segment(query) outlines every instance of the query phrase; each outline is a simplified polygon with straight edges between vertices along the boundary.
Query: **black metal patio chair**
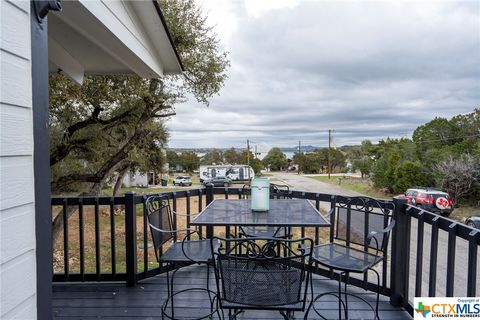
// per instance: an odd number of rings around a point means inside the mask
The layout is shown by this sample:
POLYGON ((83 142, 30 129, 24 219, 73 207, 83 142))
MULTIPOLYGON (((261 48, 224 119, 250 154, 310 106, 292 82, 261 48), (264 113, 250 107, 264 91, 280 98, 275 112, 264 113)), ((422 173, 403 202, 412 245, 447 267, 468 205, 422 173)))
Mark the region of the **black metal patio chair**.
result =
POLYGON ((390 201, 384 201, 363 197, 349 197, 335 196, 335 204, 329 212, 331 225, 330 236, 330 243, 314 246, 312 252, 313 261, 331 269, 340 271, 338 292, 326 292, 315 297, 310 305, 321 318, 326 319, 315 307, 314 302, 327 295, 332 295, 338 298, 339 319, 342 318, 342 307, 346 319, 348 319, 348 296, 352 296, 363 301, 371 308, 375 315, 375 319, 379 319, 378 311, 380 288, 380 277, 374 267, 386 259, 389 236, 395 225, 392 215, 394 210, 394 204, 390 201), (370 303, 360 296, 347 292, 347 285, 350 273, 363 274, 366 280, 368 276, 368 271, 372 271, 376 275, 378 288, 375 309, 370 303), (342 279, 344 279, 344 289, 342 293, 342 279))
POLYGON ((212 244, 220 240, 220 248, 215 252, 215 246, 211 245, 214 258, 214 267, 220 308, 228 309, 229 320, 233 320, 241 312, 248 309, 259 310, 270 310, 279 311, 284 319, 293 319, 294 311, 304 311, 305 309, 311 274, 311 249, 313 242, 310 238, 295 239, 261 238, 239 238, 235 239, 213 238, 212 244))
POLYGON ((218 313, 218 303, 215 292, 209 288, 210 272, 210 266, 213 262, 212 249, 218 248, 219 244, 208 240, 202 239, 200 233, 195 229, 187 229, 175 230, 173 224, 173 214, 180 216, 185 216, 171 210, 169 201, 166 196, 158 195, 148 197, 146 201, 147 215, 156 256, 158 262, 170 264, 173 270, 171 277, 167 274, 167 285, 168 297, 161 306, 162 318, 175 319, 175 313, 174 300, 175 296, 190 291, 202 291, 207 293, 210 303, 210 313, 202 316, 196 319, 202 319, 211 318, 213 314, 218 313), (177 271, 181 268, 193 264, 203 264, 207 265, 207 280, 206 287, 194 287, 174 292, 174 278, 177 271), (172 242, 170 246, 166 251, 162 253, 163 246, 168 242, 172 242), (199 240, 188 240, 194 233, 198 234, 199 240), (180 232, 187 232, 181 241, 177 241, 180 232), (170 308, 170 315, 166 310, 170 308))
MULTIPOLYGON (((254 237, 287 238, 291 238, 291 232, 290 228, 286 227, 254 226, 244 226, 239 228, 239 237, 254 237)), ((271 196, 275 195, 275 198, 282 199, 291 199, 289 192, 289 187, 285 185, 270 184, 270 194, 271 196)), ((244 185, 242 189, 241 198, 245 199, 249 199, 251 195, 251 190, 249 185, 244 185)))

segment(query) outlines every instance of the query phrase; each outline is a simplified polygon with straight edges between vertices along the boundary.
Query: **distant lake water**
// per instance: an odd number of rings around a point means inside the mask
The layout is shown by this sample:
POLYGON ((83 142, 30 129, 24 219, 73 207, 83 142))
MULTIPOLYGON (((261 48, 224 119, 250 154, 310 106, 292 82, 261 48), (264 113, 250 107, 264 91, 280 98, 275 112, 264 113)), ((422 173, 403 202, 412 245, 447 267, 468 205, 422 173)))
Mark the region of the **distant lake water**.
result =
POLYGON ((294 152, 283 152, 288 159, 292 159, 294 155, 294 152))
MULTIPOLYGON (((288 159, 292 159, 294 154, 294 152, 283 152, 287 158, 288 159)), ((267 154, 267 152, 261 152, 258 156, 257 154, 258 159, 262 160, 267 154)))

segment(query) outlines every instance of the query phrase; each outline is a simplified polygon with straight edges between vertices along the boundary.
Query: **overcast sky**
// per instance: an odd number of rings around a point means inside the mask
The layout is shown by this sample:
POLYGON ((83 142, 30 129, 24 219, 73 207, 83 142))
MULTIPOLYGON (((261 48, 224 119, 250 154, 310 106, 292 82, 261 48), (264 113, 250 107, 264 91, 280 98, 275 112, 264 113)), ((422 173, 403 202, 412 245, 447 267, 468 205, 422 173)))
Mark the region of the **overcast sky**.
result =
POLYGON ((446 117, 469 112, 480 105, 480 1, 349 1, 284 1, 199 0, 219 38, 223 49, 230 53, 231 67, 228 72, 229 77, 219 96, 212 98, 209 108, 192 100, 176 107, 177 114, 168 123, 171 147, 246 147, 246 139, 250 139, 263 152, 274 146, 296 146, 301 139, 303 145, 325 146, 328 142, 328 129, 335 130, 333 136, 335 145, 356 144, 367 138, 377 142, 380 138, 410 136, 415 128, 437 116, 446 117))

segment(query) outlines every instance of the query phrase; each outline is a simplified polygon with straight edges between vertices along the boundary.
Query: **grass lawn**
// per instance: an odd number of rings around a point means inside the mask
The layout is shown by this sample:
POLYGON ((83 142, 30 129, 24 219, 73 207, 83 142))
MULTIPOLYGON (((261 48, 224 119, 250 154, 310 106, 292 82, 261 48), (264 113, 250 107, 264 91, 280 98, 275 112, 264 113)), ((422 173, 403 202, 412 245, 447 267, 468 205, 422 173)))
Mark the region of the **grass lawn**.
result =
POLYGON ((345 189, 353 191, 375 198, 390 199, 394 195, 385 193, 373 187, 373 185, 369 179, 365 179, 352 177, 346 177, 332 176, 329 180, 328 176, 310 176, 308 177, 322 182, 328 183, 339 186, 345 189))
POLYGON ((455 208, 454 210, 449 217, 450 218, 452 219, 463 223, 467 217, 471 216, 472 215, 480 215, 480 208, 476 207, 468 206, 460 206, 459 208, 455 208))

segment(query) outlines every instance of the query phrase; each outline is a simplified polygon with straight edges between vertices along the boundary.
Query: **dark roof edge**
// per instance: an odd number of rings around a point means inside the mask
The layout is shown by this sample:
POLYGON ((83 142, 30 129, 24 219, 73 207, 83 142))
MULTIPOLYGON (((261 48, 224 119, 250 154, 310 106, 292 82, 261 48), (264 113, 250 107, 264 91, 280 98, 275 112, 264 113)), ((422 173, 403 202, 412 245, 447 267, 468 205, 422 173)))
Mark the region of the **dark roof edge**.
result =
POLYGON ((152 0, 152 1, 159 16, 163 26, 165 30, 171 45, 173 49, 182 71, 185 71, 185 69, 179 54, 175 45, 174 44, 173 40, 167 25, 159 4, 157 0, 152 0))

